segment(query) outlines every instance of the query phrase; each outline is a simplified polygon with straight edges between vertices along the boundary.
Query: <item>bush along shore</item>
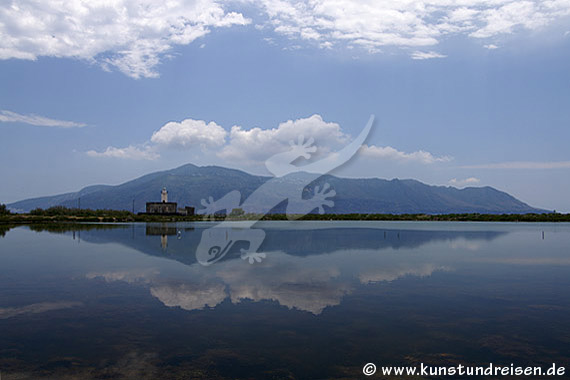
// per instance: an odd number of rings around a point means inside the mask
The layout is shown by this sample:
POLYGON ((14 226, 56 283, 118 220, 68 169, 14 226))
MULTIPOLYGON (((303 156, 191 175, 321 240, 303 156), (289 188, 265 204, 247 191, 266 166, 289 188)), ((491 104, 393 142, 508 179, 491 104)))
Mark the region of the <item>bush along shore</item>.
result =
POLYGON ((13 214, 4 205, 0 205, 0 224, 26 224, 50 222, 115 222, 119 223, 130 222, 172 222, 212 220, 216 221, 229 220, 298 220, 347 221, 351 220, 360 221, 430 221, 497 222, 570 222, 570 214, 553 213, 535 214, 489 214, 469 213, 447 214, 319 214, 313 213, 301 216, 302 215, 269 214, 265 215, 245 213, 240 209, 234 209, 229 215, 218 214, 208 220, 201 215, 161 215, 137 214, 123 210, 99 210, 68 208, 59 206, 46 209, 36 209, 24 214, 13 214))

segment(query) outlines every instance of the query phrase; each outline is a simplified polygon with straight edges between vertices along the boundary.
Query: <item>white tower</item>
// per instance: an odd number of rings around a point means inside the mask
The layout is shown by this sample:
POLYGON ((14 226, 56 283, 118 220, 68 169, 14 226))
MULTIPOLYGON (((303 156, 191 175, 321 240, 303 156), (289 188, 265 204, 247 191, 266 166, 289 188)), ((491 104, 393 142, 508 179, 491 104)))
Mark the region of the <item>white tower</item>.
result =
POLYGON ((166 189, 167 188, 163 188, 161 192, 161 202, 163 203, 167 203, 168 201, 168 193, 166 189))

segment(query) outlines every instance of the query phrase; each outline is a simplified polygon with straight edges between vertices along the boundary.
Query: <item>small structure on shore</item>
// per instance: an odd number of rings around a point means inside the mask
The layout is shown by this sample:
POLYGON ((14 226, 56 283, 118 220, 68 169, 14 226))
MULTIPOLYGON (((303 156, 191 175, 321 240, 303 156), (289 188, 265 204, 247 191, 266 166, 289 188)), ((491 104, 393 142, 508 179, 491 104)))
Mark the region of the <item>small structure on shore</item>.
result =
POLYGON ((168 193, 165 187, 161 192, 161 202, 146 202, 146 214, 153 215, 194 215, 196 208, 187 206, 183 208, 179 209, 176 202, 168 202, 168 193))

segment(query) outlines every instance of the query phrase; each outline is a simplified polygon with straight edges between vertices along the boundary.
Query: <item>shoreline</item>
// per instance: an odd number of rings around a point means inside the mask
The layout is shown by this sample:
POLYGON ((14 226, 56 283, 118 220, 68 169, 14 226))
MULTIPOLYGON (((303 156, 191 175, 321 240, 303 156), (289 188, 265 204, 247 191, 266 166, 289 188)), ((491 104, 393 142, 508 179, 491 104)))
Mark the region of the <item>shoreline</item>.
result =
POLYGON ((556 213, 542 214, 415 214, 312 214, 291 218, 284 214, 272 214, 264 215, 246 214, 226 217, 221 215, 209 220, 200 215, 189 216, 175 215, 142 215, 121 211, 82 213, 78 215, 46 215, 16 214, 0 215, 0 225, 22 225, 44 223, 52 224, 59 223, 132 223, 139 222, 154 223, 220 221, 249 221, 253 220, 268 221, 285 221, 290 220, 313 221, 425 221, 482 222, 542 222, 557 223, 570 222, 570 214, 560 214, 556 213))

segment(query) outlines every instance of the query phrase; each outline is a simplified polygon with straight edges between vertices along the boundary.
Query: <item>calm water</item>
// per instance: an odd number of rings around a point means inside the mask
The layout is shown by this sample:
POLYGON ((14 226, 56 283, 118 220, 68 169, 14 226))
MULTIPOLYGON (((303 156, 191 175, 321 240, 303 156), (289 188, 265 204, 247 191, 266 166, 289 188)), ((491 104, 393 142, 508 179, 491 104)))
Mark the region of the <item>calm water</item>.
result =
POLYGON ((195 253, 207 224, 147 225, 103 225, 20 227, 0 232, 0 356, 1 379, 218 379, 291 379, 364 378, 361 367, 370 361, 380 365, 450 365, 505 364, 550 366, 553 362, 570 368, 570 224, 403 223, 393 222, 269 222, 257 225, 266 235, 260 250, 268 255, 262 262, 251 265, 239 257, 239 248, 247 248, 247 243, 236 243, 222 260, 208 267, 198 264, 195 253))

